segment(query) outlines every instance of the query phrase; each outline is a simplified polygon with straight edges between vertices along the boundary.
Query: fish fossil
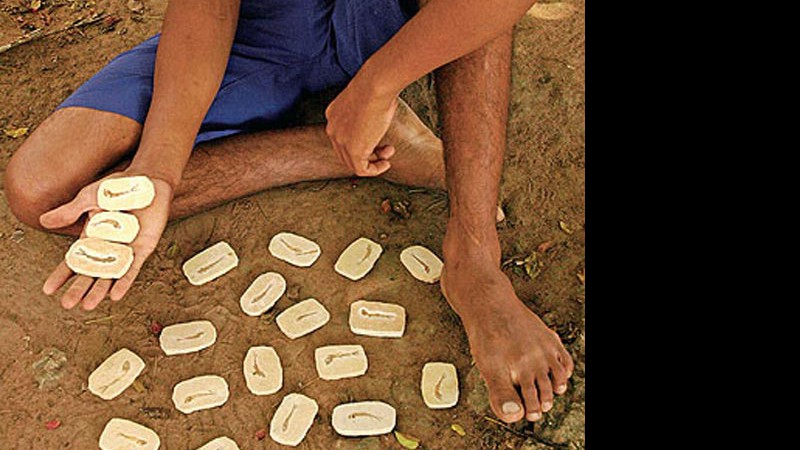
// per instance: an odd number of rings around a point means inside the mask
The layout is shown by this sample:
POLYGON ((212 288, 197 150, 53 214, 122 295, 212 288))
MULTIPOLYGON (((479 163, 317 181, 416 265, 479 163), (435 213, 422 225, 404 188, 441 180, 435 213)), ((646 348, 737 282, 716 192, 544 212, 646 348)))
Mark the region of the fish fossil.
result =
POLYGON ((104 263, 110 263, 114 262, 117 258, 113 256, 100 257, 92 255, 86 252, 85 248, 80 248, 76 251, 76 255, 83 256, 86 258, 97 262, 104 263))
POLYGON ((109 383, 99 388, 100 392, 103 393, 110 387, 125 377, 130 370, 131 366, 129 360, 125 360, 121 368, 122 373, 116 378, 109 383))

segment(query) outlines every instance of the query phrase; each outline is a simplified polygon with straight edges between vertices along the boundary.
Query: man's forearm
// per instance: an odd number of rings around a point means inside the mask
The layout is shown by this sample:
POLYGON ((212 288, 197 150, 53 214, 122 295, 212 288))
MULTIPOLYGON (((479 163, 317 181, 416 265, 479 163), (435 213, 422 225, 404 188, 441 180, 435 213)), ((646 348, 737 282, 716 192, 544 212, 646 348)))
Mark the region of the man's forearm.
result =
POLYGON ((436 71, 436 82, 442 125, 445 154, 446 177, 450 201, 450 219, 447 232, 449 240, 459 239, 458 252, 477 251, 493 259, 500 259, 500 252, 495 225, 495 219, 506 140, 506 125, 508 112, 511 50, 511 33, 510 29, 483 47, 436 71))
POLYGON ((512 28, 536 0, 432 0, 424 2, 425 6, 389 41, 366 61, 357 76, 372 83, 380 94, 396 95, 409 84, 428 73, 477 49, 512 28))
POLYGON ((146 172, 150 175, 160 177, 176 187, 190 155, 200 126, 219 88, 225 71, 237 24, 239 8, 239 0, 171 0, 167 9, 156 58, 152 100, 144 126, 138 150, 131 164, 130 170, 146 172))

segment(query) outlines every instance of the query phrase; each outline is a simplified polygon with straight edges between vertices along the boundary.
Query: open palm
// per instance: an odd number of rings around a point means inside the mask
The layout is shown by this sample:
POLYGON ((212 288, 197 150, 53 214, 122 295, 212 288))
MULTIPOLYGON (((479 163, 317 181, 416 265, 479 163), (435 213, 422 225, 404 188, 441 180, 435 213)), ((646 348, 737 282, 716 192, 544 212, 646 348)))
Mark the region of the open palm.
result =
MULTIPOLYGON (((166 225, 173 193, 171 185, 163 180, 151 178, 155 189, 155 196, 150 206, 130 212, 138 218, 140 225, 139 234, 130 245, 133 249, 134 259, 128 272, 118 280, 94 278, 74 273, 62 260, 45 282, 43 288, 45 294, 52 295, 74 276, 74 281, 61 298, 63 308, 70 309, 82 302, 82 309, 93 310, 108 294, 112 301, 120 300, 128 291, 144 263, 156 247, 166 225)), ((101 211, 97 204, 97 192, 101 179, 81 189, 73 200, 40 216, 40 222, 45 228, 56 229, 69 226, 77 222, 84 213, 88 213, 89 217, 101 211)), ((137 175, 120 171, 105 178, 112 178, 137 175)))

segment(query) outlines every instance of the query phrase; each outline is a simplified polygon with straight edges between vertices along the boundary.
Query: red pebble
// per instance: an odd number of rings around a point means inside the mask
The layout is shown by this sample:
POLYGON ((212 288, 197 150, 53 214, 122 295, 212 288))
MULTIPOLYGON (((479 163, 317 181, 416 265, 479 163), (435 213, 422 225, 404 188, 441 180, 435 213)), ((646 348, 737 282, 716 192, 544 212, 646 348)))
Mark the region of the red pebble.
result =
POLYGON ((164 327, 159 322, 155 321, 152 321, 150 325, 150 329, 151 331, 154 335, 159 336, 161 332, 164 327))
POLYGON ((255 437, 259 440, 261 440, 265 439, 266 435, 267 434, 265 429, 260 429, 255 433, 255 437))
POLYGON ((59 427, 60 427, 61 423, 60 420, 55 419, 47 422, 45 424, 46 429, 51 430, 53 430, 59 427))
POLYGON ((390 199, 384 199, 382 202, 380 207, 383 214, 388 214, 391 209, 390 199))

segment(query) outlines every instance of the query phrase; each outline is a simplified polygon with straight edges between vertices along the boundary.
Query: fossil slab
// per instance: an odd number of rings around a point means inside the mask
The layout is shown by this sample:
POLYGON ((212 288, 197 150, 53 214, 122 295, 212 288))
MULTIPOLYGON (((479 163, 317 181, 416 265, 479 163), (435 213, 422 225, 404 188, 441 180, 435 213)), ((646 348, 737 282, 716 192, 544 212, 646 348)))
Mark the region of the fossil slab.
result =
POLYGON ((89 375, 88 382, 88 388, 90 392, 105 400, 109 400, 115 398, 131 385, 145 367, 144 361, 137 355, 127 348, 122 348, 110 356, 104 361, 89 375))
POLYGON ((342 253, 339 257, 334 267, 335 271, 341 275, 351 280, 355 281, 361 279, 371 270, 383 251, 382 247, 377 243, 365 237, 361 237, 350 244, 342 253))
POLYGON ((363 300, 359 300, 351 304, 350 308, 349 323, 351 331, 356 334, 377 337, 400 337, 404 334, 406 314, 405 310, 402 306, 395 304, 363 300))
POLYGON ((160 446, 160 438, 153 430, 144 426, 129 420, 120 418, 112 418, 105 426, 99 438, 99 448, 102 450, 157 450, 160 446))
POLYGON ((368 368, 368 361, 363 346, 359 345, 333 345, 316 348, 315 352, 315 359, 317 372, 321 379, 326 380, 336 380, 340 379, 360 376, 365 374, 368 368))
POLYGON ((227 273, 238 265, 239 260, 234 250, 227 242, 221 241, 195 255, 183 264, 183 271, 189 282, 193 285, 201 285, 213 280, 227 273))
POLYGON ((323 326, 329 321, 330 315, 323 305, 313 298, 309 298, 294 305, 284 311, 275 318, 276 322, 279 328, 285 335, 291 339, 295 339, 310 333, 323 326))
POLYGON ((247 387, 254 395, 267 395, 272 394, 280 390, 282 386, 283 376, 283 372, 280 359, 274 348, 266 346, 256 346, 250 348, 245 357, 243 364, 243 371, 247 387))
POLYGON ((421 387, 423 400, 428 407, 432 409, 441 409, 453 407, 457 404, 459 397, 459 386, 456 368, 453 364, 440 362, 431 362, 425 364, 422 371, 422 376, 421 387))
POLYGON ((413 277, 420 281, 428 283, 434 283, 438 281, 441 275, 443 263, 435 254, 425 247, 417 245, 408 247, 401 252, 400 257, 401 262, 413 277))
POLYGON ((173 390, 172 399, 176 409, 185 414, 189 414, 196 411, 213 408, 223 405, 229 399, 229 390, 228 385, 224 378, 216 375, 203 375, 179 382, 174 386, 173 390))
POLYGON ((333 410, 331 419, 334 430, 342 436, 371 436, 385 434, 391 432, 396 424, 396 410, 391 405, 377 401, 362 401, 337 405, 333 410))
POLYGON ((103 211, 92 216, 89 220, 85 228, 86 237, 93 237, 109 241, 127 244, 132 242, 139 233, 140 227, 138 219, 135 215, 123 212, 109 211, 103 211))
POLYGON ((160 346, 167 356, 190 353, 199 351, 212 345, 216 340, 217 336, 217 332, 214 326, 210 321, 204 320, 194 321, 171 325, 163 328, 159 337, 160 346))
POLYGON ((274 414, 270 424, 270 437, 276 442, 283 445, 292 446, 296 446, 304 439, 314 420, 318 411, 318 405, 316 401, 304 395, 297 393, 292 393, 285 396, 274 414))
POLYGON ((155 196, 155 189, 151 180, 145 176, 134 176, 132 177, 111 178, 102 181, 98 188, 97 199, 97 203, 100 208, 109 211, 125 211, 145 208, 151 204, 155 196))
POLYGON ((314 264, 321 254, 321 249, 318 244, 302 236, 287 232, 282 232, 275 235, 271 240, 268 247, 269 251, 273 256, 290 264, 300 267, 308 267, 314 264))
POLYGON ((133 249, 127 245, 109 242, 96 238, 88 237, 79 239, 73 243, 66 254, 65 260, 68 267, 75 273, 95 278, 112 279, 122 278, 129 269, 134 259, 133 249))
POLYGON ((275 272, 267 272, 257 277, 240 298, 240 306, 245 313, 251 316, 258 316, 266 312, 273 307, 278 300, 284 293, 286 289, 286 282, 282 275, 275 272))
POLYGON ((240 450, 240 449, 236 442, 232 439, 226 436, 223 436, 213 439, 197 449, 198 450, 240 450))

